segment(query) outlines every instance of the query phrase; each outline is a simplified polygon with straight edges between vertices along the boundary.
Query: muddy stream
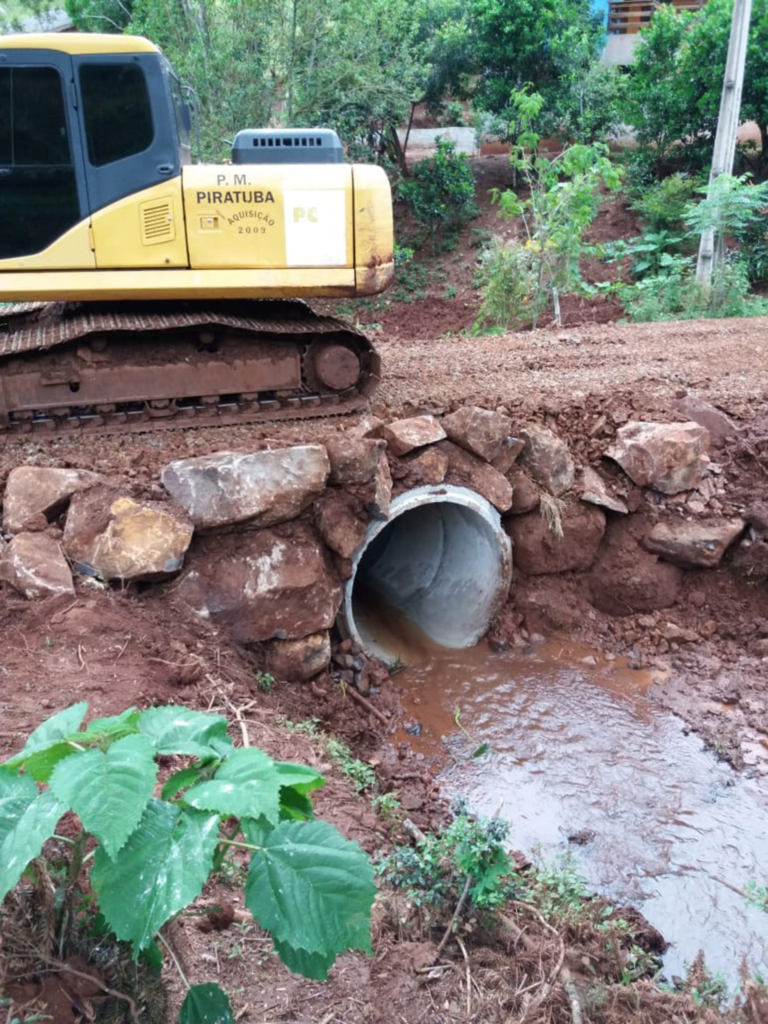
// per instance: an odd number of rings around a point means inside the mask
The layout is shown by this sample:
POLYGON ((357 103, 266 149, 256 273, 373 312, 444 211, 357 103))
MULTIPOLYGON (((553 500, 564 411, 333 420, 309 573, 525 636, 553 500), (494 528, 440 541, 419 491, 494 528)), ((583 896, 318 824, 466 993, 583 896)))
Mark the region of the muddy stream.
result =
POLYGON ((753 879, 764 885, 768 878, 768 796, 763 780, 744 777, 717 759, 679 719, 657 706, 647 692, 654 679, 588 648, 552 640, 542 645, 495 654, 485 643, 468 650, 441 649, 401 621, 395 630, 376 621, 377 639, 408 666, 394 676, 411 722, 422 731, 408 742, 441 765, 440 778, 446 795, 466 798, 473 812, 511 821, 510 845, 550 865, 568 850, 590 888, 620 905, 634 904, 671 944, 665 959, 665 975, 680 976, 702 948, 710 969, 734 985, 743 957, 753 973, 768 974, 768 914, 750 905, 722 881, 741 888, 753 879), (490 751, 475 761, 469 755, 485 742, 490 751))

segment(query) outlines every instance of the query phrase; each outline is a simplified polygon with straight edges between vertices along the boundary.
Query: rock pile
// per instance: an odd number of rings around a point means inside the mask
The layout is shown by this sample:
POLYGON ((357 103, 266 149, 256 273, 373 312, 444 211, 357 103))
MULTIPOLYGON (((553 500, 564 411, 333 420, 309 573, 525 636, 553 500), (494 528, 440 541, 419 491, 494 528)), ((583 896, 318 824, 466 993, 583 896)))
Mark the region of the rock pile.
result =
MULTIPOLYGON (((720 441, 739 428, 716 410, 685 406, 691 420, 681 423, 625 422, 601 465, 578 468, 567 443, 546 425, 516 424, 506 411, 467 405, 442 416, 418 415, 385 424, 370 417, 320 443, 247 452, 226 451, 170 462, 149 492, 84 470, 21 466, 10 472, 3 501, 3 530, 10 543, 0 543, 0 579, 30 600, 74 592, 73 573, 118 582, 172 580, 167 596, 191 613, 230 630, 241 642, 265 644, 266 665, 273 673, 306 680, 331 664, 330 634, 355 555, 373 518, 387 518, 392 495, 416 486, 448 483, 474 489, 496 507, 512 540, 521 596, 519 621, 566 621, 553 605, 545 578, 566 573, 597 608, 616 616, 666 609, 676 601, 685 571, 718 568, 727 550, 739 543, 735 558, 768 565, 768 508, 758 503, 744 518, 712 514, 724 486, 721 470, 709 460, 710 427, 720 441), (635 515, 644 498, 652 512, 635 515), (694 500, 708 514, 694 516, 694 500)), ((361 686, 360 652, 343 651, 334 671, 351 673, 351 683, 361 686)))

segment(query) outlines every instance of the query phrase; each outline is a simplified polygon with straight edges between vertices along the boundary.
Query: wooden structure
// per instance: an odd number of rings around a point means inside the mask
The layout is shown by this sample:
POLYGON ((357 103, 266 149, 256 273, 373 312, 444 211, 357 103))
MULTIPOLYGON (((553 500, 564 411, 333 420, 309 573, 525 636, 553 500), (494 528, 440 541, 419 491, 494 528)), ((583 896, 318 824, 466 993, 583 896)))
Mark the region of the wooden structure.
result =
POLYGON ((608 16, 608 35, 631 35, 636 34, 649 23, 655 11, 661 6, 662 2, 670 2, 678 10, 697 10, 704 6, 705 0, 610 0, 608 16))

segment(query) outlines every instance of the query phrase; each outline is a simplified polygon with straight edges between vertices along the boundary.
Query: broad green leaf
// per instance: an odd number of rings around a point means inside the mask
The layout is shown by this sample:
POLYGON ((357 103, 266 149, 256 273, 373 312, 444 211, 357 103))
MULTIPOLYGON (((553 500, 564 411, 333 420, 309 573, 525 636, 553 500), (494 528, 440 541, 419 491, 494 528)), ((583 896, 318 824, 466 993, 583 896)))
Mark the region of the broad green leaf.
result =
MULTIPOLYGON (((45 842, 54 834, 56 825, 66 809, 49 790, 38 796, 32 779, 26 780, 35 790, 34 799, 28 801, 29 788, 25 794, 18 790, 19 799, 15 804, 12 798, 0 810, 3 816, 0 820, 0 832, 2 839, 0 846, 0 903, 15 885, 31 861, 39 855, 45 842), (27 799, 26 807, 21 803, 27 799)), ((1 784, 4 790, 6 780, 1 784)))
POLYGON ((37 798, 38 790, 31 778, 25 776, 4 771, 0 773, 0 843, 2 843, 7 835, 14 827, 29 805, 37 798))
POLYGON ((332 954, 327 956, 320 953, 309 953, 303 950, 294 949, 290 946, 273 939, 275 949, 282 962, 293 972, 314 980, 326 980, 329 971, 336 959, 336 955, 332 954))
POLYGON ((31 754, 44 749, 64 740, 71 734, 77 731, 86 713, 88 706, 87 702, 81 702, 59 712, 42 723, 30 735, 22 751, 6 762, 8 767, 14 767, 22 764, 31 754))
POLYGON ((45 748, 29 756, 23 763, 23 771, 37 782, 48 782, 56 766, 64 759, 77 753, 77 748, 70 743, 65 741, 45 748))
POLYGON ((246 886, 246 904, 261 926, 269 930, 275 940, 294 949, 329 956, 352 948, 370 951, 370 912, 376 891, 370 862, 358 844, 347 840, 329 823, 318 822, 282 822, 267 836, 252 833, 248 822, 243 822, 243 833, 260 849, 252 854, 246 886))
POLYGON ((308 793, 326 784, 326 780, 321 774, 306 766, 287 762, 275 762, 275 767, 279 774, 282 786, 288 786, 300 793, 308 793))
POLYGON ((210 872, 218 836, 219 816, 185 809, 153 799, 147 807, 137 828, 112 861, 103 848, 97 847, 90 878, 101 910, 118 938, 132 942, 136 953, 148 946, 156 933, 167 920, 199 895, 210 872))
POLYGON ((97 837, 110 857, 114 858, 137 825, 154 791, 157 772, 152 741, 141 735, 129 735, 113 743, 106 752, 95 749, 81 752, 61 762, 55 769, 51 778, 51 789, 58 799, 77 814, 85 829, 97 837))
POLYGON ((191 766, 174 773, 169 777, 162 789, 161 795, 163 800, 170 800, 183 789, 191 785, 198 780, 203 769, 199 766, 191 766))
POLYGON ((118 738, 124 735, 130 735, 138 732, 138 726, 141 714, 134 706, 127 709, 119 715, 99 718, 88 723, 84 731, 74 738, 79 742, 92 741, 103 736, 114 738, 118 738))
POLYGON ((185 754, 205 758, 219 753, 223 744, 227 750, 231 747, 231 742, 227 736, 227 720, 223 716, 206 714, 180 706, 172 705, 148 709, 142 713, 139 725, 140 732, 151 739, 158 753, 163 754, 185 754), (216 749, 210 744, 216 740, 216 749))
POLYGON ((213 779, 201 783, 186 792, 185 801, 195 808, 216 811, 223 815, 241 817, 263 817, 275 824, 279 817, 280 789, 283 784, 274 762, 263 752, 256 748, 239 748, 219 767, 213 779))
POLYGON ((208 983, 190 987, 179 1014, 179 1024, 235 1024, 229 1000, 225 992, 217 985, 213 983, 208 983))
POLYGON ((280 820, 314 820, 314 810, 311 798, 291 787, 283 786, 280 791, 280 820))

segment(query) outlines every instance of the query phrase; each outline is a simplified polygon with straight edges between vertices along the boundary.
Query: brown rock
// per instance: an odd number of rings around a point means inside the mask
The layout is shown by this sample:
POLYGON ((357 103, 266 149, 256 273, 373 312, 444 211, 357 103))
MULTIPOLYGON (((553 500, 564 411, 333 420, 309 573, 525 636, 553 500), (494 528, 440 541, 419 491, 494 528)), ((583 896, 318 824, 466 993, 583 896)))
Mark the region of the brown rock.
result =
POLYGON ((590 467, 586 467, 583 471, 581 490, 581 497, 583 501, 606 508, 621 514, 628 514, 628 509, 626 505, 621 499, 610 493, 606 483, 600 475, 590 467))
POLYGON ((521 454, 525 446, 525 442, 520 438, 509 436, 505 441, 498 456, 492 460, 491 464, 493 468, 504 475, 508 474, 521 454))
POLYGON ((740 519, 712 519, 699 522, 689 522, 678 520, 657 523, 643 541, 645 548, 669 561, 686 568, 714 568, 719 564, 726 550, 744 530, 746 523, 740 519))
POLYGON ((763 658, 768 657, 768 638, 762 638, 753 642, 750 648, 751 652, 757 656, 763 658))
POLYGON ((65 594, 74 595, 72 574, 58 541, 44 534, 19 533, 3 550, 0 559, 0 578, 6 582, 28 599, 32 599, 65 594))
POLYGON ((301 522, 279 532, 269 529, 239 534, 204 536, 197 538, 190 553, 189 568, 174 589, 174 596, 201 617, 230 628, 235 638, 242 642, 257 642, 272 639, 298 639, 332 627, 342 599, 342 589, 334 572, 330 556, 314 533, 301 522))
POLYGON ((209 529, 246 523, 250 526, 271 526, 296 517, 316 499, 324 489, 330 472, 330 461, 323 445, 302 445, 252 453, 221 452, 199 457, 177 460, 166 466, 161 475, 162 483, 176 502, 186 509, 197 529, 209 529))
POLYGON ((556 497, 560 497, 572 487, 575 479, 575 465, 566 444, 554 432, 543 426, 533 425, 520 431, 520 436, 525 445, 519 461, 530 474, 534 480, 556 497))
POLYGON ((471 489, 482 495, 501 512, 507 511, 512 504, 513 490, 508 480, 489 465, 450 442, 447 441, 440 445, 440 450, 447 453, 449 461, 448 479, 451 483, 471 489))
POLYGON ((537 508, 540 502, 540 493, 538 488, 530 479, 524 471, 518 468, 508 477, 513 488, 512 504, 510 508, 511 513, 517 515, 529 512, 537 508))
POLYGON ((749 523, 760 533, 768 535, 768 501, 764 501, 758 500, 750 504, 747 509, 745 515, 749 523))
POLYGON ((654 423, 639 421, 631 421, 618 430, 615 443, 605 454, 619 463, 633 482, 640 486, 649 486, 666 494, 677 494, 682 491, 695 489, 700 483, 708 463, 709 436, 707 430, 696 423, 654 423))
POLYGON ((513 553, 515 566, 530 576, 573 571, 584 571, 591 566, 596 557, 606 526, 604 513, 595 506, 578 503, 565 505, 562 515, 562 536, 558 536, 551 531, 545 518, 537 511, 505 520, 505 528, 514 541, 513 553))
POLYGON ((405 478, 409 487, 429 485, 437 485, 444 482, 449 466, 449 458, 447 453, 439 448, 430 448, 405 462, 406 473, 405 478))
POLYGON ((659 631, 662 637, 666 640, 670 642, 679 644, 684 643, 696 643, 701 641, 701 637, 694 631, 681 626, 676 623, 670 621, 662 624, 659 631))
POLYGON ((393 454, 397 456, 402 456, 420 447, 443 440, 446 434, 440 422, 433 415, 424 415, 392 422, 383 428, 382 434, 393 454))
POLYGON ((181 569, 193 532, 193 526, 182 509, 170 502, 137 501, 104 484, 74 495, 67 518, 63 539, 64 550, 80 573, 99 576, 104 579, 139 580, 161 579, 181 569))
POLYGON ((503 413, 488 410, 474 406, 464 406, 442 419, 442 425, 448 438, 465 450, 490 463, 499 456, 511 433, 512 425, 510 418, 503 413))
POLYGON ((12 534, 19 533, 30 518, 43 516, 47 522, 64 511, 72 495, 103 480, 98 474, 84 470, 28 466, 19 466, 10 472, 6 486, 3 504, 3 528, 6 533, 12 534))
POLYGON ((274 640, 270 642, 267 652, 267 669, 277 678, 289 681, 306 681, 328 668, 331 656, 330 634, 325 630, 297 640, 274 640))
POLYGON ((365 484, 373 478, 379 464, 381 451, 386 447, 386 441, 367 438, 357 438, 342 434, 338 434, 326 440, 325 444, 330 462, 330 483, 342 486, 365 484))
POLYGON ((673 605, 677 598, 682 578, 682 569, 660 561, 640 545, 637 534, 645 529, 641 524, 635 524, 632 519, 613 520, 608 524, 605 541, 589 576, 589 593, 592 604, 606 613, 619 616, 652 611, 673 605))
POLYGON ((354 499, 339 492, 330 491, 316 502, 315 507, 316 523, 320 534, 327 546, 345 559, 350 559, 363 541, 366 531, 366 524, 355 514, 354 499))
POLYGON ((728 438, 743 433, 743 428, 739 426, 725 413, 710 403, 692 395, 687 395, 675 402, 676 410, 693 422, 697 423, 708 431, 711 444, 715 447, 720 447, 728 438))
POLYGON ((577 588, 568 586, 569 580, 552 577, 540 576, 524 580, 520 579, 515 585, 514 590, 515 607, 523 616, 528 631, 547 634, 571 629, 583 618, 584 612, 590 610, 583 597, 573 591, 577 588))

